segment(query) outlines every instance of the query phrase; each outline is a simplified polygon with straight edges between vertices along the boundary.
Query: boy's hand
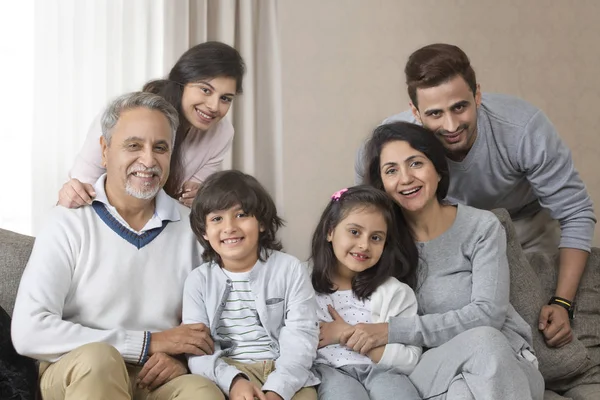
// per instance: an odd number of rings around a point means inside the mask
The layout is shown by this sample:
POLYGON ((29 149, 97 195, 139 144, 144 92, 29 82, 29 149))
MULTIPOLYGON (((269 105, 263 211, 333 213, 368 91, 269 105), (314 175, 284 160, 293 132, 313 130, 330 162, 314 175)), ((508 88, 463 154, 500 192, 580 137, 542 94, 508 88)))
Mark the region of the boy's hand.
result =
POLYGON ((210 335, 210 329, 205 325, 201 323, 195 324, 185 324, 165 331, 152 333, 150 343, 149 354, 152 355, 156 353, 165 353, 170 355, 189 354, 202 356, 213 354, 214 348, 214 343, 210 335))
POLYGON ((352 326, 344 321, 344 320, 332 306, 328 304, 328 310, 333 320, 332 322, 320 322, 320 327, 319 342, 318 347, 321 348, 332 344, 336 344, 340 343, 340 339, 342 332, 343 332, 352 326))
POLYGON ((267 400, 283 400, 283 398, 276 393, 277 392, 267 391, 265 394, 267 400))
POLYGON ((260 400, 267 400, 267 398, 259 387, 242 376, 237 376, 232 382, 229 394, 229 400, 254 400, 256 397, 260 400))
POLYGON ((177 377, 188 373, 187 368, 183 362, 164 353, 156 353, 149 358, 138 375, 136 382, 139 388, 146 388, 151 391, 177 377))

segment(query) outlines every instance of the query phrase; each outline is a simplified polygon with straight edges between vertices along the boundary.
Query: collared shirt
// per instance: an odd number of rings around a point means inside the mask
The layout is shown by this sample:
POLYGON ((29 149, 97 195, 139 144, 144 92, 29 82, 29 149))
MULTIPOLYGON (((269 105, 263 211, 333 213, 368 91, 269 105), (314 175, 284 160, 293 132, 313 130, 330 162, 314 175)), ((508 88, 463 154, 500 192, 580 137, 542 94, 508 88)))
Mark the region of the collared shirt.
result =
POLYGON ((159 190, 155 198, 155 209, 152 217, 139 232, 134 229, 121 217, 116 208, 112 206, 108 200, 105 189, 106 174, 102 174, 93 186, 96 193, 94 201, 98 201, 104 204, 111 215, 119 221, 122 225, 139 234, 154 228, 160 228, 165 220, 176 222, 180 220, 180 214, 175 203, 170 198, 163 189, 159 190))

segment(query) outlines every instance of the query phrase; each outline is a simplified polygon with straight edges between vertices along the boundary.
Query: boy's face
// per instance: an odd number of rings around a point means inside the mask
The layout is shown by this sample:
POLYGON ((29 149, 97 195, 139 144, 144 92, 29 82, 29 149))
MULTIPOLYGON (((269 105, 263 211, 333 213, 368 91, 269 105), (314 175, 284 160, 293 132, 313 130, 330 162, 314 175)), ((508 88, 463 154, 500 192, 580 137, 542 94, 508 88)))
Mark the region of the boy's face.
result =
POLYGON ((245 272, 252 269, 258 259, 258 246, 259 234, 264 230, 256 218, 245 213, 241 206, 235 206, 225 210, 219 210, 209 213, 206 217, 206 234, 202 236, 208 241, 215 252, 218 253, 222 260, 224 269, 234 272, 245 272))

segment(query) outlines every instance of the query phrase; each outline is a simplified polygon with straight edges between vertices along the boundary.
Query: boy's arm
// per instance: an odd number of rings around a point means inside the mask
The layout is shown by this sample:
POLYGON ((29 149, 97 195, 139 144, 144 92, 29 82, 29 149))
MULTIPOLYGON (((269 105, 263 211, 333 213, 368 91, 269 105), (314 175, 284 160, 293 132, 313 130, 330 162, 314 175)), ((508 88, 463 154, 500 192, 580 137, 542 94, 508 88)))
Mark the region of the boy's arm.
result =
POLYGON ((276 393, 286 400, 290 399, 303 387, 307 380, 317 351, 319 332, 316 310, 317 306, 314 292, 306 269, 298 261, 293 265, 293 269, 288 275, 288 283, 286 296, 287 302, 284 325, 281 330, 279 338, 280 355, 276 362, 276 368, 268 377, 263 387, 263 391, 271 391, 276 393))
MULTIPOLYGON (((417 304, 416 297, 413 291, 409 286, 399 282, 395 279, 390 279, 373 295, 374 307, 378 308, 373 313, 373 323, 388 322, 390 317, 399 316, 404 316, 408 317, 417 315, 417 304)), ((408 375, 413 371, 422 353, 422 349, 417 346, 406 345, 398 343, 392 343, 372 349, 368 354, 372 361, 387 366, 393 366, 403 373, 408 375)))
MULTIPOLYGON (((220 358, 221 351, 217 351, 217 345, 215 342, 215 350, 214 354, 201 356, 188 355, 188 366, 191 373, 200 375, 205 377, 216 383, 223 392, 228 395, 233 381, 239 374, 248 379, 246 375, 242 373, 236 368, 228 364, 220 358)), ((191 272, 186 280, 184 288, 182 314, 182 319, 184 324, 202 323, 209 327, 210 322, 208 317, 203 295, 206 288, 206 279, 200 269, 205 267, 198 267, 191 272)))

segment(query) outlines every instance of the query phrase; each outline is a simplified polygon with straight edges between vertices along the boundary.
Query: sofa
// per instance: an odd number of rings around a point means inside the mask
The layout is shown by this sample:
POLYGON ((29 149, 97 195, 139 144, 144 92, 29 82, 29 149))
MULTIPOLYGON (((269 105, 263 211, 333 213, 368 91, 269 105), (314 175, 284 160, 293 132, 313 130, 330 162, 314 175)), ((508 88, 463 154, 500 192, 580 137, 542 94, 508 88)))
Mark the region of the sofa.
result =
MULTIPOLYGON (((576 338, 569 344, 559 349, 547 348, 542 335, 537 328, 538 312, 553 294, 557 278, 557 254, 524 254, 516 238, 514 227, 506 210, 499 209, 493 211, 504 226, 507 234, 507 254, 509 262, 511 278, 511 302, 516 309, 531 326, 533 334, 534 346, 539 363, 539 367, 546 382, 546 389, 544 400, 600 400, 600 249, 593 248, 576 298, 575 317, 572 324, 576 338)), ((0 304, 11 316, 20 278, 29 257, 35 238, 0 229, 0 273, 2 277, 0 284, 0 304)))

